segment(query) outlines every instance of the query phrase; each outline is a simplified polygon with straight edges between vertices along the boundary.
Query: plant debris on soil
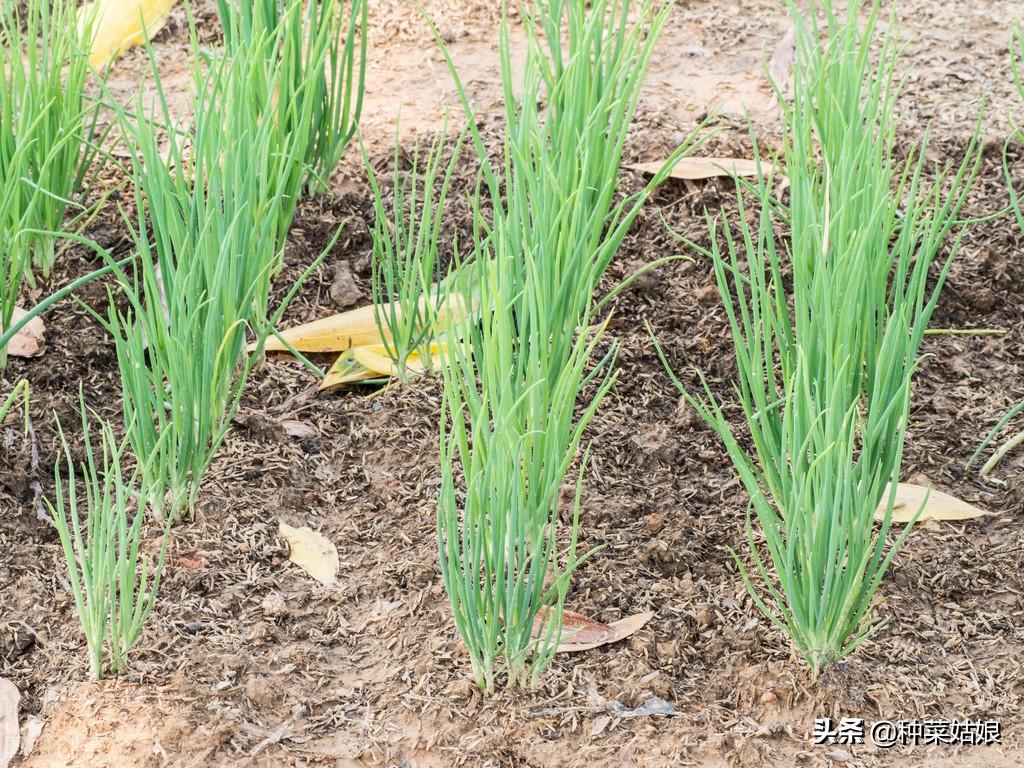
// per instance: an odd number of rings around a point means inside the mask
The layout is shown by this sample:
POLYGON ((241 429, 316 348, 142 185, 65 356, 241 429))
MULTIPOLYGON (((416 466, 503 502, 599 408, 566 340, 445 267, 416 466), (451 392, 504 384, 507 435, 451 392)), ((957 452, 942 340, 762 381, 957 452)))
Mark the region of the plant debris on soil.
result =
MULTIPOLYGON (((901 480, 938 488, 993 514, 976 519, 918 524, 881 586, 878 613, 888 624, 812 688, 803 664, 750 600, 729 550, 744 551, 746 497, 715 434, 683 402, 664 373, 642 319, 649 320, 684 383, 696 384, 699 369, 736 419, 731 341, 709 262, 678 260, 642 277, 617 298, 608 335, 620 344, 620 379, 587 431, 592 451, 583 492, 580 547, 601 548, 575 575, 567 607, 606 624, 649 611, 654 618, 621 642, 558 657, 536 691, 483 698, 471 681, 437 567, 436 528, 438 382, 427 379, 371 397, 359 389, 319 395, 306 368, 287 356, 268 356, 250 379, 238 416, 204 483, 194 517, 174 527, 161 595, 124 679, 89 683, 83 639, 63 573, 59 543, 41 500, 51 494, 58 442, 53 416, 74 424, 80 384, 90 407, 119 423, 120 387, 112 340, 81 306, 67 300, 47 313, 44 356, 12 361, 0 392, 24 376, 32 385, 31 434, 14 421, 0 427, 0 672, 21 690, 21 723, 44 723, 24 766, 338 766, 587 766, 1020 766, 1024 668, 1024 450, 1011 453, 986 481, 964 466, 988 430, 1024 395, 1024 234, 1004 216, 969 227, 933 320, 935 328, 991 328, 1000 335, 929 335, 917 375, 901 480), (811 744, 814 719, 990 719, 1002 722, 1002 746, 893 748, 811 744), (291 562, 280 524, 319 531, 337 550, 337 577, 326 587, 291 562)), ((770 151, 778 124, 763 67, 787 28, 781 2, 680 2, 659 50, 625 158, 627 165, 664 158, 703 116, 725 101, 703 155, 751 158, 746 105, 764 148, 770 151)), ((1009 203, 1000 157, 1009 119, 1024 115, 1008 84, 1007 41, 1017 3, 1006 0, 959 4, 905 0, 899 5, 909 75, 902 105, 907 146, 931 122, 934 161, 960 158, 985 97, 986 157, 966 213, 982 218, 1009 203)), ((345 221, 340 239, 286 313, 288 327, 322 317, 368 297, 372 200, 354 147, 329 195, 303 202, 289 238, 277 300, 345 221)), ((387 166, 399 107, 403 126, 426 132, 440 128, 444 103, 456 109, 447 73, 425 26, 403 1, 371 2, 372 53, 364 131, 373 162, 387 166)), ((606 290, 652 259, 686 251, 671 231, 706 245, 705 210, 737 216, 734 182, 668 180, 638 219, 606 278, 606 290)), ((471 0, 426 2, 480 106, 487 135, 496 141, 498 3, 471 0)), ((158 38, 156 51, 177 104, 187 102, 187 28, 179 8, 158 38)), ((471 215, 463 195, 475 184, 476 169, 461 168, 443 228, 443 248, 468 235, 471 215)), ((85 233, 116 254, 129 252, 129 239, 115 205, 109 205, 85 233)), ((101 265, 91 251, 73 245, 59 258, 56 286, 101 265)), ((115 67, 115 93, 134 89, 147 62, 137 49, 115 67)), ((1010 147, 1010 174, 1024 184, 1024 147, 1010 147)), ((81 301, 100 306, 107 290, 101 281, 82 290, 81 301)), ((212 0, 196 4, 200 27, 216 24, 212 0)), ((629 191, 644 184, 641 173, 626 172, 629 191)))

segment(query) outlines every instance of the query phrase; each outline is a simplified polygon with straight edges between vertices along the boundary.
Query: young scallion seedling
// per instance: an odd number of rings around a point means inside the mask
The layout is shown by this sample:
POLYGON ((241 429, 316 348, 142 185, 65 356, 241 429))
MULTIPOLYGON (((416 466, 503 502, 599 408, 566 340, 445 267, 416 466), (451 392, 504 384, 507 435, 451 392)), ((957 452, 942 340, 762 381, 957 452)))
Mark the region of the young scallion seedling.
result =
POLYGON ((86 456, 77 473, 72 449, 58 420, 57 426, 64 452, 63 468, 59 462, 55 470, 54 504, 47 500, 50 514, 59 535, 75 605, 86 640, 91 676, 101 680, 108 668, 115 675, 126 671, 129 650, 136 644, 155 605, 162 575, 169 537, 169 527, 165 524, 155 565, 150 569, 148 556, 143 550, 144 501, 146 494, 139 490, 139 471, 125 477, 121 466, 128 441, 117 442, 109 423, 100 419, 99 460, 90 427, 90 418, 80 392, 81 421, 86 456), (84 498, 79 495, 77 484, 80 479, 84 487, 84 498), (105 654, 110 660, 104 665, 105 654))
POLYGON ((24 3, 3 2, 0 16, 0 109, 4 114, 0 119, 4 132, 17 129, 19 143, 24 142, 25 166, 19 178, 20 211, 25 212, 24 233, 16 247, 28 249, 23 276, 34 284, 36 270, 44 280, 49 277, 55 261, 55 235, 61 231, 68 206, 80 207, 74 199, 96 157, 95 130, 100 104, 87 98, 85 85, 89 69, 89 24, 79 26, 76 4, 70 0, 28 0, 24 3))
POLYGON ((671 6, 624 0, 551 0, 523 6, 528 45, 521 81, 512 69, 507 8, 501 26, 500 55, 507 118, 501 174, 493 168, 455 68, 448 61, 469 117, 469 131, 481 161, 486 202, 474 197, 473 268, 449 284, 464 303, 478 308, 452 335, 466 343, 447 343, 440 431, 441 487, 438 508, 440 566, 460 636, 468 649, 474 679, 483 690, 491 691, 503 670, 508 685, 533 686, 550 664, 561 635, 563 610, 572 574, 583 559, 578 551, 579 505, 586 460, 580 460, 575 497, 565 510, 561 496, 564 479, 578 458, 584 431, 614 381, 614 345, 595 362, 606 324, 594 320, 594 292, 629 227, 652 190, 694 142, 688 139, 642 192, 615 202, 623 148, 648 65, 671 6), (481 212, 486 206, 494 210, 489 223, 481 212))
POLYGON ((460 137, 446 166, 442 162, 447 131, 443 130, 430 146, 421 165, 419 143, 413 153, 411 169, 406 173, 401 170, 400 148, 396 137, 392 178, 392 216, 388 215, 382 190, 364 149, 364 161, 374 199, 372 278, 372 294, 375 317, 387 354, 393 361, 397 378, 404 387, 412 375, 433 370, 438 351, 437 339, 443 322, 442 306, 448 296, 442 285, 442 267, 438 252, 438 243, 443 214, 453 176, 459 161, 464 133, 460 137))
POLYGON ((356 132, 364 98, 367 49, 366 33, 368 0, 257 0, 216 0, 229 51, 240 45, 249 45, 261 35, 274 36, 280 32, 280 45, 266 50, 268 64, 272 70, 281 69, 273 83, 281 129, 291 132, 300 131, 304 137, 303 155, 305 164, 303 174, 308 193, 312 195, 327 188, 331 175, 356 132), (307 122, 303 126, 296 121, 299 117, 307 122))
MULTIPOLYGON (((1010 144, 1015 141, 1019 144, 1024 144, 1024 127, 1014 125, 1011 135, 1004 144, 1002 157, 1004 174, 1010 195, 1011 208, 1022 231, 1024 231, 1024 208, 1011 171, 1008 157, 1010 144)), ((1024 28, 1018 23, 1014 29, 1010 46, 1011 66, 1014 82, 1023 102, 1024 100, 1024 28)), ((992 455, 985 463, 980 472, 983 477, 987 476, 1013 449, 1024 443, 1024 429, 1011 435, 995 449, 992 455)), ((967 466, 970 467, 977 459, 996 439, 999 434, 1019 415, 1024 412, 1024 400, 1013 407, 993 428, 970 459, 967 466)))
POLYGON ((846 656, 880 625, 873 613, 877 590, 911 526, 888 542, 910 404, 911 378, 920 363, 919 348, 960 239, 947 243, 972 184, 980 157, 976 135, 954 174, 941 169, 927 182, 924 141, 905 160, 896 160, 897 41, 892 17, 875 53, 880 3, 850 2, 845 21, 837 16, 830 0, 813 0, 805 13, 790 5, 796 27, 797 51, 793 101, 785 105, 783 163, 790 187, 790 204, 785 211, 773 204, 773 179, 761 173, 754 187, 762 211, 751 224, 743 194, 736 223, 721 226, 708 215, 715 275, 732 333, 738 373, 737 390, 753 448, 748 450, 705 381, 703 397, 672 377, 680 390, 722 440, 749 497, 760 535, 755 534, 749 507, 746 536, 760 586, 736 557, 752 599, 776 626, 787 632, 816 679, 825 665, 846 656), (882 502, 885 520, 875 529, 875 510, 882 502), (784 250, 778 244, 786 227, 791 237, 784 250))
POLYGON ((24 429, 27 434, 29 426, 29 409, 30 389, 28 380, 20 380, 12 389, 8 394, 0 403, 0 425, 3 425, 6 418, 20 398, 22 403, 23 413, 24 429))
MULTIPOLYGON (((172 118, 153 62, 161 120, 145 117, 140 97, 136 120, 120 113, 132 156, 139 223, 133 233, 139 257, 131 269, 114 269, 130 308, 118 311, 113 300, 104 321, 114 338, 122 382, 124 415, 132 448, 138 460, 154 512, 174 518, 193 506, 203 476, 226 433, 250 371, 267 336, 294 294, 297 284, 273 317, 268 316, 270 281, 281 260, 284 238, 295 211, 295 174, 302 168, 305 134, 283 131, 276 121, 263 118, 272 108, 272 90, 260 110, 253 108, 254 91, 267 79, 266 50, 279 44, 279 32, 235 47, 231 57, 211 58, 195 67, 194 123, 189 131, 166 130, 172 118), (255 354, 246 355, 246 331, 256 335, 255 354), (162 149, 161 136, 166 132, 167 150, 162 149)), ((271 69, 273 83, 281 69, 271 69)))

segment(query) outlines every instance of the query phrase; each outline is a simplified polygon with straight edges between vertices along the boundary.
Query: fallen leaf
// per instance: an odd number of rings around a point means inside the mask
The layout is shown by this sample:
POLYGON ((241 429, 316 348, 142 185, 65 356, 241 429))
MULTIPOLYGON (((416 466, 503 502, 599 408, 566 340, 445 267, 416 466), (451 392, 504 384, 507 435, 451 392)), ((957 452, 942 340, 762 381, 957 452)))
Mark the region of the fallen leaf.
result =
POLYGON ((84 31, 91 22, 93 38, 90 56, 90 64, 97 69, 102 69, 124 51, 153 38, 166 23, 175 0, 96 0, 81 7, 79 14, 79 25, 84 31))
MULTIPOLYGON (((752 177, 758 175, 758 162, 754 160, 717 157, 682 157, 669 173, 669 177, 678 179, 695 180, 727 176, 741 176, 752 177)), ((629 168, 650 175, 658 174, 665 162, 649 162, 626 166, 629 168)), ((775 167, 763 160, 759 167, 766 177, 773 173, 775 167)))
POLYGON ((332 586, 337 583, 337 574, 339 567, 339 560, 336 548, 326 537, 306 526, 295 528, 281 521, 279 525, 279 532, 289 545, 290 553, 289 557, 290 561, 304 570, 323 585, 332 586))
MULTIPOLYGON (((319 386, 321 391, 329 391, 348 384, 380 380, 398 374, 384 344, 370 344, 355 347, 342 353, 329 370, 319 386)), ((411 373, 423 373, 425 369, 418 352, 412 352, 407 361, 407 368, 411 373)), ((436 357, 444 352, 444 345, 433 342, 431 346, 432 355, 436 357)))
MULTIPOLYGON (((42 356, 45 342, 45 325, 41 317, 37 315, 18 331, 8 343, 7 351, 10 356, 26 358, 42 356)), ((15 307, 12 316, 12 325, 27 315, 27 311, 19 307, 15 307)))
MULTIPOLYGON (((283 331, 280 335, 293 347, 301 352, 343 352, 356 347, 383 343, 391 338, 387 328, 379 329, 375 318, 374 305, 370 304, 359 308, 317 320, 283 331)), ((439 323, 461 319, 464 315, 464 299, 454 294, 449 297, 447 308, 442 307, 439 311, 439 323)), ((266 340, 265 352, 288 351, 287 346, 274 335, 266 340)), ((385 312, 391 312, 391 304, 383 306, 385 312)), ((255 345, 250 345, 249 352, 255 350, 255 345)), ((398 307, 393 310, 400 316, 398 307)))
POLYGON ((318 435, 317 429, 304 422, 296 420, 282 420, 280 424, 288 435, 293 437, 306 438, 314 437, 318 435))
MULTIPOLYGON (((396 368, 384 344, 378 345, 369 345, 353 348, 352 353, 355 360, 367 370, 377 374, 390 376, 397 375, 396 368)), ((407 359, 406 364, 408 371, 415 373, 423 373, 426 367, 418 351, 413 351, 407 359)), ((434 342, 430 346, 431 356, 436 357, 443 351, 444 347, 434 342)))
POLYGON ((380 374, 371 371, 359 363, 355 358, 351 349, 342 353, 328 371, 324 379, 320 383, 318 388, 322 391, 330 391, 349 384, 368 381, 380 378, 380 374))
POLYGON ((19 689, 6 678, 0 678, 0 768, 7 768, 10 762, 18 753, 20 742, 20 732, 18 716, 20 697, 19 689))
MULTIPOLYGON (((919 519, 948 520, 962 520, 992 514, 936 489, 909 483, 898 483, 892 517, 894 523, 905 523, 910 521, 924 502, 927 494, 927 502, 919 519)), ((885 493, 875 513, 875 519, 883 520, 889 491, 887 486, 885 493)))
MULTIPOLYGON (((646 612, 634 615, 609 624, 603 623, 581 614, 565 610, 563 614, 563 628, 560 642, 556 649, 556 653, 569 653, 585 651, 625 639, 643 627, 653 616, 653 612, 646 612)), ((533 633, 536 638, 542 631, 548 609, 541 609, 534 620, 533 633)))

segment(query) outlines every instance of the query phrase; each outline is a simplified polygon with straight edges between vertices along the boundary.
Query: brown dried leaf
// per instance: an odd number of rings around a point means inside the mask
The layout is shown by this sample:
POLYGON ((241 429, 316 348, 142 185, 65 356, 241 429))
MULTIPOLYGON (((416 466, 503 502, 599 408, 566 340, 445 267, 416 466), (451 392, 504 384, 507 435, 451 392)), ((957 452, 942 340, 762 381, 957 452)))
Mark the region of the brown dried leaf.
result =
POLYGON ((18 715, 20 696, 18 688, 8 680, 0 677, 0 768, 7 768, 11 760, 17 755, 20 743, 20 732, 18 715))
MULTIPOLYGON (((892 518, 893 523, 905 523, 910 521, 924 502, 927 494, 927 503, 921 513, 920 520, 930 519, 939 520, 958 520, 969 519, 992 514, 936 489, 909 483, 898 483, 892 518)), ((889 492, 888 487, 875 513, 875 519, 883 520, 889 492)))
MULTIPOLYGON (((10 341, 8 345, 8 352, 9 356, 28 358, 42 355, 45 343, 45 324, 40 316, 36 316, 25 325, 10 341)), ((29 312, 19 307, 15 307, 12 316, 12 325, 22 319, 29 312)))
MULTIPOLYGON (((584 651, 617 642, 630 636, 643 627, 654 616, 653 612, 646 612, 634 615, 609 624, 603 623, 581 614, 566 610, 563 613, 563 629, 560 643, 556 649, 556 653, 571 653, 584 651)), ((535 616, 533 632, 536 637, 543 631, 547 610, 543 609, 535 616)))
MULTIPOLYGON (((755 160, 736 158, 710 157, 684 157, 678 161, 669 174, 672 179, 695 180, 727 176, 739 176, 752 177, 758 175, 758 164, 755 160)), ((664 161, 634 164, 626 167, 650 175, 658 173, 664 165, 664 161)), ((773 173, 773 165, 763 160, 759 165, 765 177, 773 173)))

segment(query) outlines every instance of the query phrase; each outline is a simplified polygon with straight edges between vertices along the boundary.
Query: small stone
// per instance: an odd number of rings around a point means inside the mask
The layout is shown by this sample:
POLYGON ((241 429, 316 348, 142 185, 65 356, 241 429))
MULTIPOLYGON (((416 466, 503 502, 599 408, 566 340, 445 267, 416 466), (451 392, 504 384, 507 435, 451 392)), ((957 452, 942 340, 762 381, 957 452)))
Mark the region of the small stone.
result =
POLYGON ((351 267, 348 262, 340 262, 335 267, 330 290, 331 301, 337 309, 348 309, 357 303, 363 298, 363 294, 356 285, 354 276, 351 267))
POLYGON ((718 298, 719 294, 717 285, 711 285, 705 286, 695 291, 695 296, 700 304, 704 306, 708 306, 714 304, 718 298))
POLYGON ((261 603, 261 608, 264 614, 269 617, 274 617, 282 615, 286 612, 286 604, 284 599, 279 593, 273 592, 266 595, 261 603))
POLYGON ((660 513, 652 513, 646 517, 646 526, 648 531, 653 534, 661 531, 665 524, 665 519, 660 513))
POLYGON ((778 697, 771 691, 765 691, 761 696, 761 702, 764 704, 770 704, 776 702, 778 697))

